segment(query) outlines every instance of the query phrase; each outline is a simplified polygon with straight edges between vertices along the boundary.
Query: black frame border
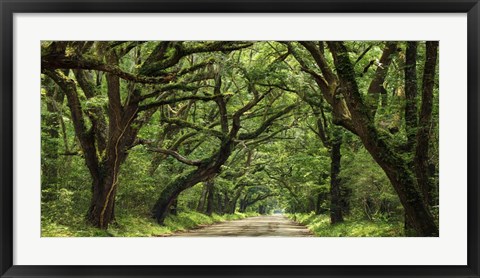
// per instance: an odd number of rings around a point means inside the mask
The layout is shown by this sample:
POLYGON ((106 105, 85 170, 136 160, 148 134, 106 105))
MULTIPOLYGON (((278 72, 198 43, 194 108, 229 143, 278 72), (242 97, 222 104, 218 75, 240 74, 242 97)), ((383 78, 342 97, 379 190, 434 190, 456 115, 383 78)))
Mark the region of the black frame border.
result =
POLYGON ((412 277, 480 277, 479 258, 480 237, 479 224, 480 220, 479 167, 479 140, 480 126, 479 71, 480 60, 479 51, 479 25, 480 5, 478 0, 331 0, 186 0, 96 0, 0 0, 1 23, 0 58, 0 243, 0 277, 139 277, 239 277, 412 277), (468 51, 468 142, 468 216, 467 247, 468 264, 464 266, 377 266, 373 265, 363 266, 224 266, 207 265, 203 266, 35 266, 13 265, 13 148, 14 144, 13 127, 13 13, 175 13, 368 13, 467 13, 468 51))

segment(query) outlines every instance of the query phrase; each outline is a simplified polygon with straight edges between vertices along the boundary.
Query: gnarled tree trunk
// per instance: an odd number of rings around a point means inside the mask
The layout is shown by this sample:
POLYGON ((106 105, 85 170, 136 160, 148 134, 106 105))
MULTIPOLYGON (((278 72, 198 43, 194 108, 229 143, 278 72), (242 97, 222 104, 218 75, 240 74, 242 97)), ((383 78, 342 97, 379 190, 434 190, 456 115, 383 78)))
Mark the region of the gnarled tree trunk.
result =
POLYGON ((113 176, 109 174, 109 177, 95 177, 93 181, 92 190, 92 194, 91 203, 89 209, 87 213, 87 220, 93 225, 100 228, 107 228, 109 223, 113 222, 115 218, 114 209, 116 190, 116 188, 112 187, 113 183, 113 176))
MULTIPOLYGON (((405 210, 407 217, 411 222, 418 235, 423 236, 438 236, 438 228, 430 211, 422 196, 420 189, 423 185, 418 185, 417 179, 411 166, 413 164, 403 157, 390 145, 388 141, 389 135, 383 134, 383 130, 377 130, 374 123, 374 114, 369 106, 364 101, 357 84, 355 72, 349 58, 348 51, 342 42, 328 42, 334 61, 338 76, 338 83, 332 78, 330 86, 335 86, 334 91, 334 97, 341 93, 351 115, 350 119, 347 118, 341 119, 341 124, 359 136, 364 146, 384 171, 392 184, 405 210)), ((329 89, 329 85, 319 79, 319 85, 323 85, 322 92, 327 95, 332 91, 327 89, 329 89)), ((322 72, 331 74, 331 71, 322 69, 322 72)), ((320 67, 325 64, 319 64, 320 67)), ((425 71, 429 71, 426 67, 425 71)))
POLYGON ((165 219, 168 214, 170 207, 172 203, 178 196, 184 190, 193 186, 199 182, 204 181, 209 176, 205 173, 204 177, 201 170, 193 170, 179 177, 174 181, 168 185, 162 192, 153 209, 153 215, 159 224, 163 225, 165 219))

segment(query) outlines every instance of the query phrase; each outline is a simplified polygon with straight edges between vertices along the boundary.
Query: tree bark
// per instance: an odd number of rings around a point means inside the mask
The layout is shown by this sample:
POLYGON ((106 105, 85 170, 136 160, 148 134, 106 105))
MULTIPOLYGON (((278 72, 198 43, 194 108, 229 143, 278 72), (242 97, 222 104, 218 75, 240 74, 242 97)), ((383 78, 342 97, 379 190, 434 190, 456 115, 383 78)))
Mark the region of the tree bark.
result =
POLYGON ((342 203, 341 192, 340 188, 341 182, 339 175, 340 171, 341 155, 341 134, 334 130, 333 134, 333 138, 331 146, 331 169, 330 192, 331 197, 330 212, 330 216, 331 224, 343 222, 342 203))
POLYGON ((199 199, 197 207, 197 211, 200 212, 204 212, 205 206, 205 202, 207 197, 208 189, 207 185, 205 184, 204 183, 202 190, 202 192, 199 199))
POLYGON ((115 217, 114 208, 116 192, 116 188, 112 188, 113 182, 113 176, 111 173, 106 176, 102 177, 101 176, 93 177, 92 192, 91 204, 87 213, 87 219, 90 223, 96 227, 103 229, 108 228, 108 225, 114 221, 115 217))
POLYGON ((244 185, 240 185, 238 189, 236 190, 235 194, 230 203, 229 208, 229 213, 233 214, 234 213, 235 213, 238 201, 239 197, 240 199, 241 194, 243 191, 244 185))
POLYGON ((425 203, 430 205, 431 201, 431 193, 433 186, 433 174, 430 170, 428 156, 432 113, 433 97, 433 92, 435 81, 435 71, 438 53, 438 42, 426 42, 426 58, 424 70, 422 92, 422 102, 421 106, 418 130, 416 136, 417 143, 414 162, 417 179, 421 189, 425 203))
MULTIPOLYGON (((377 67, 374 78, 370 84, 368 90, 367 101, 371 112, 373 116, 376 114, 380 95, 386 96, 386 89, 384 88, 384 84, 385 78, 387 74, 389 66, 393 59, 394 54, 397 49, 397 42, 386 42, 384 50, 379 62, 380 63, 377 67)), ((385 99, 382 96, 382 106, 385 99)))
POLYGON ((407 42, 406 56, 405 71, 405 95, 406 99, 405 114, 405 120, 407 136, 407 144, 406 148, 408 151, 412 151, 415 143, 415 136, 418 122, 417 109, 417 73, 416 66, 417 46, 418 42, 407 42))
POLYGON ((213 181, 207 181, 206 184, 208 189, 207 202, 206 214, 211 216, 214 210, 214 193, 215 195, 214 185, 213 181))
MULTIPOLYGON (((405 148, 409 153, 415 148, 415 135, 417 131, 418 122, 417 107, 417 70, 416 66, 417 62, 417 48, 418 42, 414 41, 407 42, 404 75, 405 73, 405 96, 406 100, 405 107, 405 128, 407 135, 407 142, 405 148)), ((406 235, 415 235, 414 226, 410 219, 405 212, 404 221, 404 229, 406 235)))
POLYGON ((227 192, 224 192, 224 199, 222 205, 221 213, 222 215, 226 213, 229 213, 230 207, 229 208, 230 200, 227 192))
POLYGON ((240 205, 239 210, 240 213, 244 213, 246 211, 247 205, 247 201, 248 195, 249 193, 247 192, 240 201, 240 205))

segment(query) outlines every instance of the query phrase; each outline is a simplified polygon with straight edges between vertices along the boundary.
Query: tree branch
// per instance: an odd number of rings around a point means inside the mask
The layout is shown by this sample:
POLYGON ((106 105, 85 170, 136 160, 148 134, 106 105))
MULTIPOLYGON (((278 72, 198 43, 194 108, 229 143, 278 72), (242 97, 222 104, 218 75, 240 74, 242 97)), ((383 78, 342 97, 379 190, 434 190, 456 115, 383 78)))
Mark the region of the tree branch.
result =
POLYGON ((220 75, 218 74, 215 78, 215 84, 214 93, 217 97, 216 96, 215 100, 219 108, 220 117, 220 121, 222 132, 225 134, 227 134, 229 130, 228 118, 226 104, 224 97, 221 94, 221 90, 222 80, 220 75))
POLYGON ((162 72, 161 71, 171 67, 179 62, 181 58, 191 54, 198 53, 220 51, 231 51, 240 49, 248 47, 254 43, 248 42, 249 43, 235 42, 226 42, 218 41, 216 42, 206 43, 194 46, 187 48, 183 46, 182 42, 176 42, 174 45, 174 54, 169 57, 169 58, 154 62, 151 63, 141 69, 140 73, 146 76, 152 76, 162 72))
POLYGON ((185 164, 193 166, 199 166, 202 164, 202 160, 192 160, 188 159, 181 155, 177 152, 172 150, 155 148, 155 149, 152 148, 148 151, 156 152, 164 154, 166 154, 173 157, 179 161, 185 164))
POLYGON ((220 96, 214 95, 210 96, 190 95, 192 96, 188 96, 176 98, 157 101, 148 104, 140 105, 139 107, 139 111, 142 111, 157 107, 164 105, 171 104, 187 100, 192 100, 209 101, 217 99, 220 96))
POLYGON ((246 140, 256 138, 270 126, 271 126, 276 119, 289 112, 293 110, 297 105, 298 104, 293 104, 286 107, 270 117, 259 127, 254 131, 249 133, 240 134, 238 137, 239 140, 246 140))
MULTIPOLYGON (((90 120, 92 124, 92 129, 96 136, 98 152, 101 153, 105 150, 106 146, 106 137, 107 123, 103 111, 103 107, 93 107, 85 112, 90 120)), ((74 74, 77 81, 80 87, 84 93, 87 99, 91 99, 97 95, 93 79, 87 74, 89 73, 82 70, 74 70, 74 74)))
POLYGON ((356 65, 368 52, 369 51, 370 51, 373 46, 373 44, 371 45, 369 45, 359 56, 353 64, 356 65))
POLYGON ((293 46, 289 43, 287 43, 288 50, 289 50, 300 65, 301 66, 301 70, 311 75, 314 80, 323 92, 329 92, 329 85, 326 79, 321 75, 317 73, 312 69, 308 67, 307 63, 303 60, 301 56, 297 51, 293 49, 293 46))
MULTIPOLYGON (((291 127, 284 127, 262 138, 258 138, 257 140, 249 142, 246 144, 248 147, 252 147, 254 148, 262 143, 271 139, 276 135, 280 133, 289 129, 291 127)), ((277 139, 279 138, 275 138, 273 139, 277 139)), ((286 139, 285 137, 284 139, 286 139)))
POLYGON ((379 94, 386 94, 386 90, 384 87, 384 82, 390 65, 397 48, 397 42, 387 42, 384 49, 378 65, 377 64, 377 69, 374 77, 369 86, 368 91, 369 104, 372 114, 375 115, 377 109, 378 103, 378 98, 379 94))
POLYGON ((163 119, 163 121, 168 123, 175 124, 179 126, 193 129, 203 133, 211 135, 220 139, 221 140, 223 140, 226 136, 225 134, 219 131, 207 128, 201 127, 189 122, 173 118, 169 118, 167 119, 163 119))
POLYGON ((307 49, 311 54, 317 64, 321 70, 322 73, 326 80, 329 84, 333 82, 335 80, 335 76, 327 63, 323 53, 316 46, 314 42, 303 41, 299 41, 299 43, 307 49))
POLYGON ((167 83, 174 78, 171 76, 151 77, 140 75, 134 75, 130 73, 125 72, 115 65, 106 64, 99 60, 93 58, 89 58, 74 56, 69 57, 63 56, 53 56, 42 56, 42 69, 48 69, 52 70, 59 69, 73 69, 96 70, 110 73, 119 77, 125 80, 132 81, 137 83, 146 84, 163 84, 167 83))
POLYGON ((149 98, 153 98, 158 96, 162 93, 168 91, 180 90, 185 92, 190 91, 195 91, 201 88, 206 87, 204 86, 194 86, 183 83, 173 83, 162 86, 151 93, 150 93, 140 96, 140 102, 149 98))

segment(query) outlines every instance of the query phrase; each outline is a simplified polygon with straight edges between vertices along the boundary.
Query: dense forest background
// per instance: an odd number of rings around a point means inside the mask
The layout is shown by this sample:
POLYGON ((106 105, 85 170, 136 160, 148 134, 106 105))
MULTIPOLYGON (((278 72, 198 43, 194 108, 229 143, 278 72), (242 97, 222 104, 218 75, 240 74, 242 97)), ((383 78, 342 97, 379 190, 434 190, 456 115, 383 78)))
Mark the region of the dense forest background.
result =
POLYGON ((292 219, 308 226, 317 236, 438 236, 438 129, 438 42, 396 42, 370 41, 300 42, 145 41, 46 41, 41 44, 42 58, 42 236, 159 236, 205 224, 262 214, 283 213, 292 219))

